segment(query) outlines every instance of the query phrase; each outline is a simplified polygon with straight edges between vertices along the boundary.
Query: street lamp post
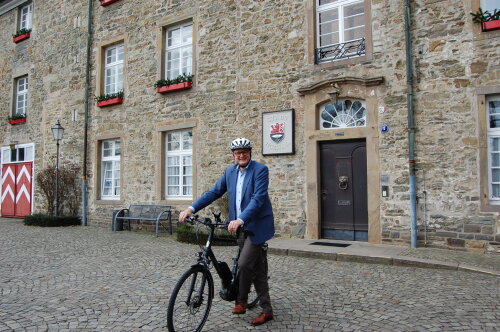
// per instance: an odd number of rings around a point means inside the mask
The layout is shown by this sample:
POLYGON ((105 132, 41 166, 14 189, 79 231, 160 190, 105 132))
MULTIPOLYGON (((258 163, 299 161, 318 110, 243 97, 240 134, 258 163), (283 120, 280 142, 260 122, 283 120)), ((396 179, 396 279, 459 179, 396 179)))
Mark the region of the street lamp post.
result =
POLYGON ((56 141, 57 150, 56 155, 56 168, 55 201, 55 215, 58 216, 59 214, 59 141, 63 139, 64 129, 61 125, 59 120, 57 120, 57 123, 51 128, 53 136, 56 141))

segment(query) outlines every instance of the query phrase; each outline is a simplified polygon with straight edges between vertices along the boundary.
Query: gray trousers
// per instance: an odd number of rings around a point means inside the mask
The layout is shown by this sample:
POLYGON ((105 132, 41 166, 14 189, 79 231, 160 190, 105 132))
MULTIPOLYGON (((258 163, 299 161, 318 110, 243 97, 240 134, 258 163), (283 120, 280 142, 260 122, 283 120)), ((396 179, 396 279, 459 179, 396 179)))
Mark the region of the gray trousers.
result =
POLYGON ((254 245, 249 238, 245 238, 242 231, 237 241, 241 251, 241 253, 238 261, 239 271, 239 286, 237 302, 247 302, 250 289, 253 282, 258 296, 260 300, 260 305, 264 313, 273 313, 269 293, 266 259, 267 252, 263 249, 261 245, 254 245))

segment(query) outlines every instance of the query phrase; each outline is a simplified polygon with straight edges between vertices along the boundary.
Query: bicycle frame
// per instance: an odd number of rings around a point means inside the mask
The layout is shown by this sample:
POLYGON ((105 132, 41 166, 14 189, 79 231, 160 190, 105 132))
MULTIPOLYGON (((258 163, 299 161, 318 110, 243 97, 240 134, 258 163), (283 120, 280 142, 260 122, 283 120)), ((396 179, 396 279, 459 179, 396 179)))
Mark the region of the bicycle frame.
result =
MULTIPOLYGON (((216 215, 217 222, 213 223, 211 221, 209 218, 205 218, 204 222, 201 223, 209 227, 210 231, 208 235, 207 241, 202 251, 197 253, 198 258, 197 263, 192 265, 192 267, 198 266, 202 266, 204 269, 209 270, 210 263, 212 263, 219 277, 224 281, 224 274, 218 263, 218 261, 211 247, 213 242, 215 229, 220 226, 226 225, 225 223, 219 222, 220 218, 216 215)), ((206 281, 202 280, 201 287, 204 287, 206 281)), ((232 275, 235 275, 234 266, 232 275)), ((212 292, 214 297, 215 292, 212 292)), ((238 258, 239 256, 239 250, 238 252, 238 258)), ((194 217, 197 219, 197 216, 194 217)))

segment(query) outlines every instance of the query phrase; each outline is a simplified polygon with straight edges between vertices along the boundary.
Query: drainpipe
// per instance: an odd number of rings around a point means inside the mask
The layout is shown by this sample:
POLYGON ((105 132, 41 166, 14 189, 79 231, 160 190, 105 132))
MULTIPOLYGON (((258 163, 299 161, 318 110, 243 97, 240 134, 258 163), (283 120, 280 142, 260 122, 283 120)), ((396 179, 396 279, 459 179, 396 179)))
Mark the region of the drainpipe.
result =
POLYGON ((405 12, 405 28, 406 50, 407 91, 408 124, 409 166, 410 206, 410 216, 411 228, 410 226, 411 244, 411 248, 417 248, 417 232, 418 234, 416 211, 416 188, 415 151, 414 153, 415 137, 414 108, 413 103, 413 61, 412 54, 411 31, 411 23, 410 0, 404 0, 405 12))
POLYGON ((82 172, 82 220, 81 222, 82 226, 87 226, 87 156, 88 152, 87 148, 88 142, 88 126, 89 104, 90 71, 90 67, 92 44, 92 22, 93 4, 93 0, 89 0, 88 9, 88 20, 87 43, 87 53, 86 72, 85 95, 84 129, 84 141, 83 146, 84 150, 82 172))

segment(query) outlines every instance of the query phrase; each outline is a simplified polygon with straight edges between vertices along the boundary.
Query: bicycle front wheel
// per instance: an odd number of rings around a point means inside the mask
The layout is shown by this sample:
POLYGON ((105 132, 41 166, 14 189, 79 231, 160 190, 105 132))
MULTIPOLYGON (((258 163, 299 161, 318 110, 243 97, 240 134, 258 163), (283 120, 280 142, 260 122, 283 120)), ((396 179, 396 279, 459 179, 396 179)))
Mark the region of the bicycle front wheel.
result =
POLYGON ((179 280, 174 288, 169 302, 167 314, 167 324, 169 332, 178 331, 200 331, 207 320, 211 307, 213 296, 213 290, 214 288, 212 276, 208 270, 201 266, 194 266, 184 273, 179 280))

